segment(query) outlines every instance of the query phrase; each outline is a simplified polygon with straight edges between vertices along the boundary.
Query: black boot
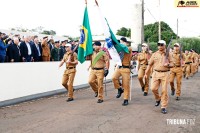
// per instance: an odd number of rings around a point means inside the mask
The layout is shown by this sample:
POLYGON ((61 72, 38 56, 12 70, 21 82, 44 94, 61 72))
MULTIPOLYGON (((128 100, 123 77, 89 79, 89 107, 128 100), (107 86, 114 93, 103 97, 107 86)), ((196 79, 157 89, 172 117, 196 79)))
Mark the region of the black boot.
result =
POLYGON ((156 100, 155 106, 159 106, 160 104, 160 102, 161 100, 157 101, 156 100))
POLYGON ((125 106, 129 105, 128 104, 128 100, 124 99, 124 101, 122 105, 125 106))
POLYGON ((144 86, 141 88, 142 92, 144 92, 144 88, 146 88, 144 86))
POLYGON ((102 103, 104 101, 102 99, 98 99, 97 103, 102 103))
POLYGON ((176 100, 179 101, 181 99, 178 97, 176 97, 176 100))
POLYGON ((116 97, 116 98, 120 98, 122 93, 125 91, 121 88, 118 89, 118 93, 116 97))
POLYGON ((171 89, 171 95, 174 96, 175 92, 175 90, 173 89, 171 89))
POLYGON ((98 96, 98 92, 95 92, 95 95, 93 96, 97 97, 98 96))
POLYGON ((167 114, 167 110, 164 108, 162 108, 161 111, 161 113, 166 114, 167 114))
POLYGON ((73 98, 69 98, 65 101, 69 102, 75 100, 73 98))
POLYGON ((146 96, 149 94, 146 92, 145 91, 143 95, 146 96))

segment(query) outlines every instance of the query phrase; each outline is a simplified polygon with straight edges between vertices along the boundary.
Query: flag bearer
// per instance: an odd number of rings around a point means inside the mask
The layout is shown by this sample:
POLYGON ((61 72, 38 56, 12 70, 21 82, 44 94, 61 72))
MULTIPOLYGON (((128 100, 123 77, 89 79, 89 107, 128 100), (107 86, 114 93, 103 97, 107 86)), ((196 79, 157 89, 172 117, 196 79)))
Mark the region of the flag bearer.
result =
MULTIPOLYGON (((125 106, 129 105, 128 104, 128 100, 130 93, 130 68, 132 56, 132 51, 131 47, 128 48, 129 52, 130 53, 124 53, 124 55, 122 61, 122 66, 117 66, 117 68, 116 68, 114 73, 112 77, 112 80, 114 84, 115 89, 118 89, 118 93, 116 97, 116 98, 120 98, 122 93, 124 93, 124 101, 122 105, 125 106), (119 79, 122 75, 122 89, 119 82, 119 79)), ((121 38, 121 43, 127 44, 127 42, 126 38, 121 38)))
POLYGON ((91 69, 88 83, 89 83, 94 92, 95 92, 95 96, 99 98, 98 99, 97 103, 102 103, 103 101, 103 84, 104 76, 106 77, 108 75, 109 69, 109 59, 106 53, 102 50, 101 49, 101 43, 99 41, 95 41, 97 42, 94 42, 94 51, 91 57, 91 66, 90 64, 91 69))

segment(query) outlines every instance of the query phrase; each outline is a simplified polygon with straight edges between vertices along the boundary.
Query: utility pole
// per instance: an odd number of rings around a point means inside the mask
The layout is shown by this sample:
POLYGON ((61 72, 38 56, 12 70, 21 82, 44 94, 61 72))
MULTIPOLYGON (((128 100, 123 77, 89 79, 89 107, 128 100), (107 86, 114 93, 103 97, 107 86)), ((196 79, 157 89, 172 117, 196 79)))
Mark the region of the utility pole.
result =
POLYGON ((161 17, 161 11, 160 4, 160 0, 159 1, 159 23, 157 24, 159 24, 158 28, 159 26, 158 31, 159 34, 158 37, 159 35, 158 39, 161 40, 161 21, 160 23, 161 17))
POLYGON ((142 25, 141 30, 141 44, 145 43, 144 42, 144 0, 142 0, 142 23, 141 27, 142 25))
POLYGON ((176 40, 178 40, 178 17, 177 20, 177 35, 176 40))

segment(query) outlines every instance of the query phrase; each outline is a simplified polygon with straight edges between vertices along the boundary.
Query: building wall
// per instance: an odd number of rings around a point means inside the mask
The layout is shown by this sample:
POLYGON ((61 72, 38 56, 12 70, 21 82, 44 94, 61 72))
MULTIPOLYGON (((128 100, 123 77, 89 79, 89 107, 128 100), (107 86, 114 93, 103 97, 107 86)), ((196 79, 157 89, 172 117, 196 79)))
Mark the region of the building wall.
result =
MULTIPOLYGON (((64 87, 61 85, 62 77, 65 68, 64 64, 59 70, 58 67, 60 62, 36 62, 34 63, 1 63, 0 66, 0 102, 3 101, 22 97, 30 95, 42 93, 60 89, 64 87)), ((77 67, 77 72, 74 83, 74 86, 82 85, 83 84, 87 84, 88 82, 89 71, 87 71, 90 61, 86 61, 85 63, 81 64, 79 63, 77 67)), ((114 62, 111 61, 110 70, 109 69, 109 74, 106 79, 111 79, 114 69, 114 62)))

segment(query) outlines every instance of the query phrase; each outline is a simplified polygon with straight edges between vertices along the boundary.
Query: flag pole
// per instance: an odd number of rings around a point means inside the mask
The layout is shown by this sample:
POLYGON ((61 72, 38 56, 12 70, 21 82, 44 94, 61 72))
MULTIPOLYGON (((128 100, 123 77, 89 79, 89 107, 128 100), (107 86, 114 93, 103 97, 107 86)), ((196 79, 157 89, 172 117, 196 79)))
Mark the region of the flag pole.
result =
POLYGON ((96 5, 99 6, 97 0, 95 0, 96 5))
POLYGON ((105 89, 105 96, 107 96, 106 83, 106 76, 104 81, 105 89))
POLYGON ((131 98, 132 94, 131 95, 132 87, 132 75, 133 77, 132 73, 133 74, 131 70, 130 69, 131 73, 131 81, 130 85, 131 83, 130 88, 130 100, 131 102, 131 98))

